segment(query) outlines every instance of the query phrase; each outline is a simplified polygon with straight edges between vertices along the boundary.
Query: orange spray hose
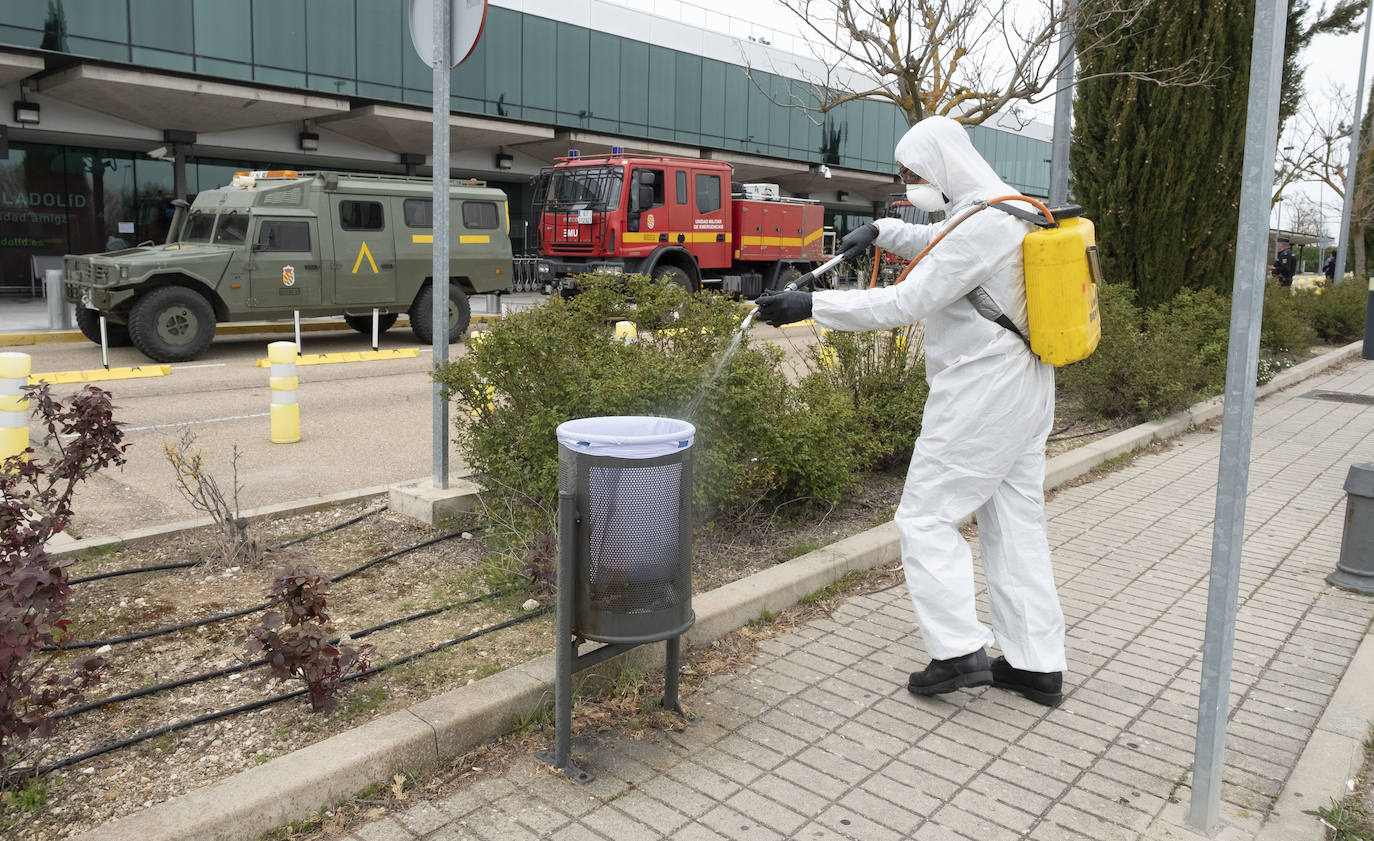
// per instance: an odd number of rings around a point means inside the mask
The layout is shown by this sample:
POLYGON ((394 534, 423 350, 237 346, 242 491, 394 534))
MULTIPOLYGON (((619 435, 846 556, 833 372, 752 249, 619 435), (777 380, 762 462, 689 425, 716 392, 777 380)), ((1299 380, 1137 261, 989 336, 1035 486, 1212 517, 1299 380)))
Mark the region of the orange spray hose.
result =
POLYGON ((937 235, 906 267, 894 282, 894 286, 902 282, 921 259, 925 257, 937 243, 966 220, 977 213, 996 203, 1006 201, 1022 201, 1033 205, 1043 213, 1049 223, 1055 223, 1052 211, 1044 204, 1033 198, 1020 195, 1009 195, 981 202, 970 211, 957 218, 937 235))

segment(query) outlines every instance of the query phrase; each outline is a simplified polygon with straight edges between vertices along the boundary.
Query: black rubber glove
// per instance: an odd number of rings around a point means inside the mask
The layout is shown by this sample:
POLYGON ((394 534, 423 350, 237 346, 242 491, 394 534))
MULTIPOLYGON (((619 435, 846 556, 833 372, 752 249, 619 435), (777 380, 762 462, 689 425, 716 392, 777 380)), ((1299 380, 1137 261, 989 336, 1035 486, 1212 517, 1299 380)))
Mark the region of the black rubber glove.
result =
POLYGON ((755 302, 759 309, 759 318, 769 325, 776 327, 808 319, 812 314, 812 296, 811 292, 795 291, 770 291, 758 297, 755 302))
POLYGON ((844 236, 839 243, 839 251, 845 255, 846 259, 851 259, 859 255, 873 244, 879 234, 879 230, 875 224, 867 223, 844 236))

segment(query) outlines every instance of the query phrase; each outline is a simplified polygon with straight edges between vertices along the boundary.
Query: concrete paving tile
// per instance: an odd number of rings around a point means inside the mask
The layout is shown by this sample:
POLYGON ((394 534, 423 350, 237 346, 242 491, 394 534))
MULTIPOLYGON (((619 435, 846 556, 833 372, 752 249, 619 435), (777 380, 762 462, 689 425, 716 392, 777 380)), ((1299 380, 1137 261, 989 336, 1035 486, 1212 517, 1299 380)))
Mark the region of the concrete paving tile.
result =
POLYGON ((611 805, 605 805, 583 816, 580 820, 581 824, 600 836, 618 841, 659 841, 662 837, 657 831, 650 827, 641 824, 611 805))
POLYGON ((430 802, 424 801, 394 815, 395 819, 409 832, 417 836, 423 836, 452 821, 451 817, 437 808, 430 802))
POLYGON ((894 764, 883 772, 868 778, 860 786, 861 790, 898 806, 923 818, 927 818, 943 805, 945 799, 951 797, 958 788, 952 783, 927 775, 916 785, 901 781, 888 773, 895 768, 900 776, 910 767, 894 764))
POLYGON ((704 751, 692 760, 682 763, 667 772, 667 776, 692 788, 715 801, 723 801, 741 788, 741 783, 718 772, 716 762, 725 756, 718 752, 704 751))
MULTIPOLYGON (((483 841, 475 835, 459 822, 453 822, 444 825, 425 837, 423 841, 483 841)), ((356 841, 354 835, 342 841, 356 841)))
POLYGON ((720 805, 702 817, 698 822, 725 837, 734 841, 781 841, 785 836, 764 825, 759 824, 753 819, 725 805, 720 805))
POLYGON ((1015 841, 1021 837, 1021 833, 997 824, 988 818, 984 812, 973 813, 952 805, 946 805, 933 816, 932 823, 948 828, 967 836, 985 841, 1015 841))
POLYGON ((850 809, 874 822, 908 837, 922 824, 926 821, 926 816, 908 808, 904 805, 876 795, 862 788, 851 790, 836 801, 835 806, 841 809, 850 809))
POLYGON ((859 780, 852 782, 844 780, 825 768, 818 768, 802 762, 791 760, 773 771, 768 776, 799 787, 828 801, 833 800, 841 795, 859 780))
POLYGON ((1157 818, 1167 804, 1167 795, 1158 795, 1141 788, 1122 783, 1098 771, 1096 767, 1092 771, 1083 775, 1078 782, 1078 787, 1124 807, 1143 813, 1151 820, 1157 818))
POLYGON ((836 833, 841 837, 855 841, 900 841, 908 836, 877 823, 851 808, 839 805, 832 805, 815 821, 836 833))
MULTIPOLYGON (((838 731, 828 735, 816 743, 817 747, 850 761, 871 772, 886 765, 892 757, 867 745, 846 736, 838 731)), ((893 743, 894 750, 901 750, 904 746, 893 743)))
POLYGON ((555 808, 546 801, 538 797, 532 797, 527 793, 517 794, 501 802, 516 801, 507 805, 504 810, 539 838, 546 838, 571 822, 575 817, 555 808))
POLYGON ((353 835, 360 841, 412 841, 417 836, 391 817, 384 817, 364 825, 354 830, 353 835))
POLYGON ((547 837, 552 841, 606 841, 601 836, 586 827, 576 823, 572 823, 564 826, 547 837))
POLYGON ((768 774, 758 779, 750 786, 750 790, 788 807, 810 820, 820 814, 829 805, 830 800, 819 792, 805 788, 781 776, 774 774, 768 774))
POLYGON ((752 787, 737 793, 726 801, 725 805, 764 826, 770 828, 789 838, 795 830, 808 821, 808 816, 801 813, 757 792, 752 787))
MULTIPOLYGON (((808 742, 786 730, 771 726, 763 721, 756 721, 740 728, 736 733, 735 738, 741 738, 770 749, 784 756, 792 756, 804 749, 808 742)), ((726 738, 719 743, 720 748, 729 752, 730 739, 726 738)), ((777 710, 771 711, 769 719, 776 716, 777 710)))
POLYGON ((806 765, 829 774, 851 786, 859 783, 870 773, 868 768, 818 745, 812 745, 798 754, 795 759, 806 765))
POLYGON ((1059 803, 1052 807, 1046 818, 1048 822, 1059 825, 1081 836, 1098 841, 1139 841, 1139 832, 1102 819, 1093 814, 1064 803, 1059 803))
POLYGON ((1136 799, 1123 796, 1112 798, 1099 794, 1085 787, 1076 787, 1068 792, 1059 803, 1069 805, 1102 819, 1138 832, 1143 832, 1149 825, 1154 817, 1153 813, 1144 811, 1136 806, 1136 799))
POLYGON ((461 820, 461 824, 470 832, 484 841, 533 841, 538 838, 534 833, 519 824, 513 816, 493 807, 486 807, 472 812, 461 820))
MULTIPOLYGON (((736 734, 732 734, 718 742, 712 749, 722 752, 752 766, 758 771, 769 771, 786 760, 788 756, 760 743, 736 734)), ((742 778, 740 782, 748 782, 742 778)))
POLYGON ((688 822, 690 818, 677 809, 673 800, 665 801, 651 795, 641 789, 628 793, 612 802, 616 808, 638 824, 651 828, 657 832, 660 837, 671 838, 676 830, 688 822))

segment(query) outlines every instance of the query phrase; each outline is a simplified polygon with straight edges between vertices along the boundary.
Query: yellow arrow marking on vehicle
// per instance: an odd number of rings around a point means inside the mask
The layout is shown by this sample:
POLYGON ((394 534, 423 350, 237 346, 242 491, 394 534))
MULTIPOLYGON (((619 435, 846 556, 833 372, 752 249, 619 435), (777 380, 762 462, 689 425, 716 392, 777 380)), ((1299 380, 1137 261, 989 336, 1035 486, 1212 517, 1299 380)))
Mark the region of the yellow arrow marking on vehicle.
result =
POLYGON ((361 245, 358 256, 352 271, 353 274, 357 274, 362 262, 364 256, 366 256, 368 262, 374 274, 379 274, 378 268, 368 247, 364 241, 361 245))

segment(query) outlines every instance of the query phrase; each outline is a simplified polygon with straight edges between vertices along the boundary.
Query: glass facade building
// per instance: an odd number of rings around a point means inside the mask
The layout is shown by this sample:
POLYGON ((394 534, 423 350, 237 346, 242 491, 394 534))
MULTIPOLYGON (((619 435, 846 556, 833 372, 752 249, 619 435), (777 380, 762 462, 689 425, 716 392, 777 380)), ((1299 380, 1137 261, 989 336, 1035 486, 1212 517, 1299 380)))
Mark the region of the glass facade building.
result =
MULTIPOLYGON (((629 37, 492 5, 474 53, 451 74, 453 112, 591 132, 886 174, 892 172, 891 150, 907 126, 902 113, 888 102, 856 100, 820 115, 793 104, 815 102, 810 86, 803 81, 629 37)), ((0 0, 0 45, 240 83, 316 92, 358 103, 377 102, 430 107, 431 72, 411 47, 404 0, 0 0)), ((61 250, 84 251, 103 245, 110 229, 132 242, 157 238, 171 191, 170 165, 130 152, 110 152, 59 145, 12 143, 9 160, 0 160, 2 238, 57 247, 60 234, 50 224, 33 222, 34 201, 21 213, 15 197, 39 198, 44 217, 63 212, 73 215, 61 250), (120 232, 118 223, 131 221, 135 230, 120 232), (61 196, 66 208, 44 203, 61 196)), ((1040 195, 1047 191, 1049 143, 991 128, 973 127, 972 139, 1005 180, 1020 190, 1040 195)), ((187 187, 232 173, 234 165, 196 160, 187 187)))

